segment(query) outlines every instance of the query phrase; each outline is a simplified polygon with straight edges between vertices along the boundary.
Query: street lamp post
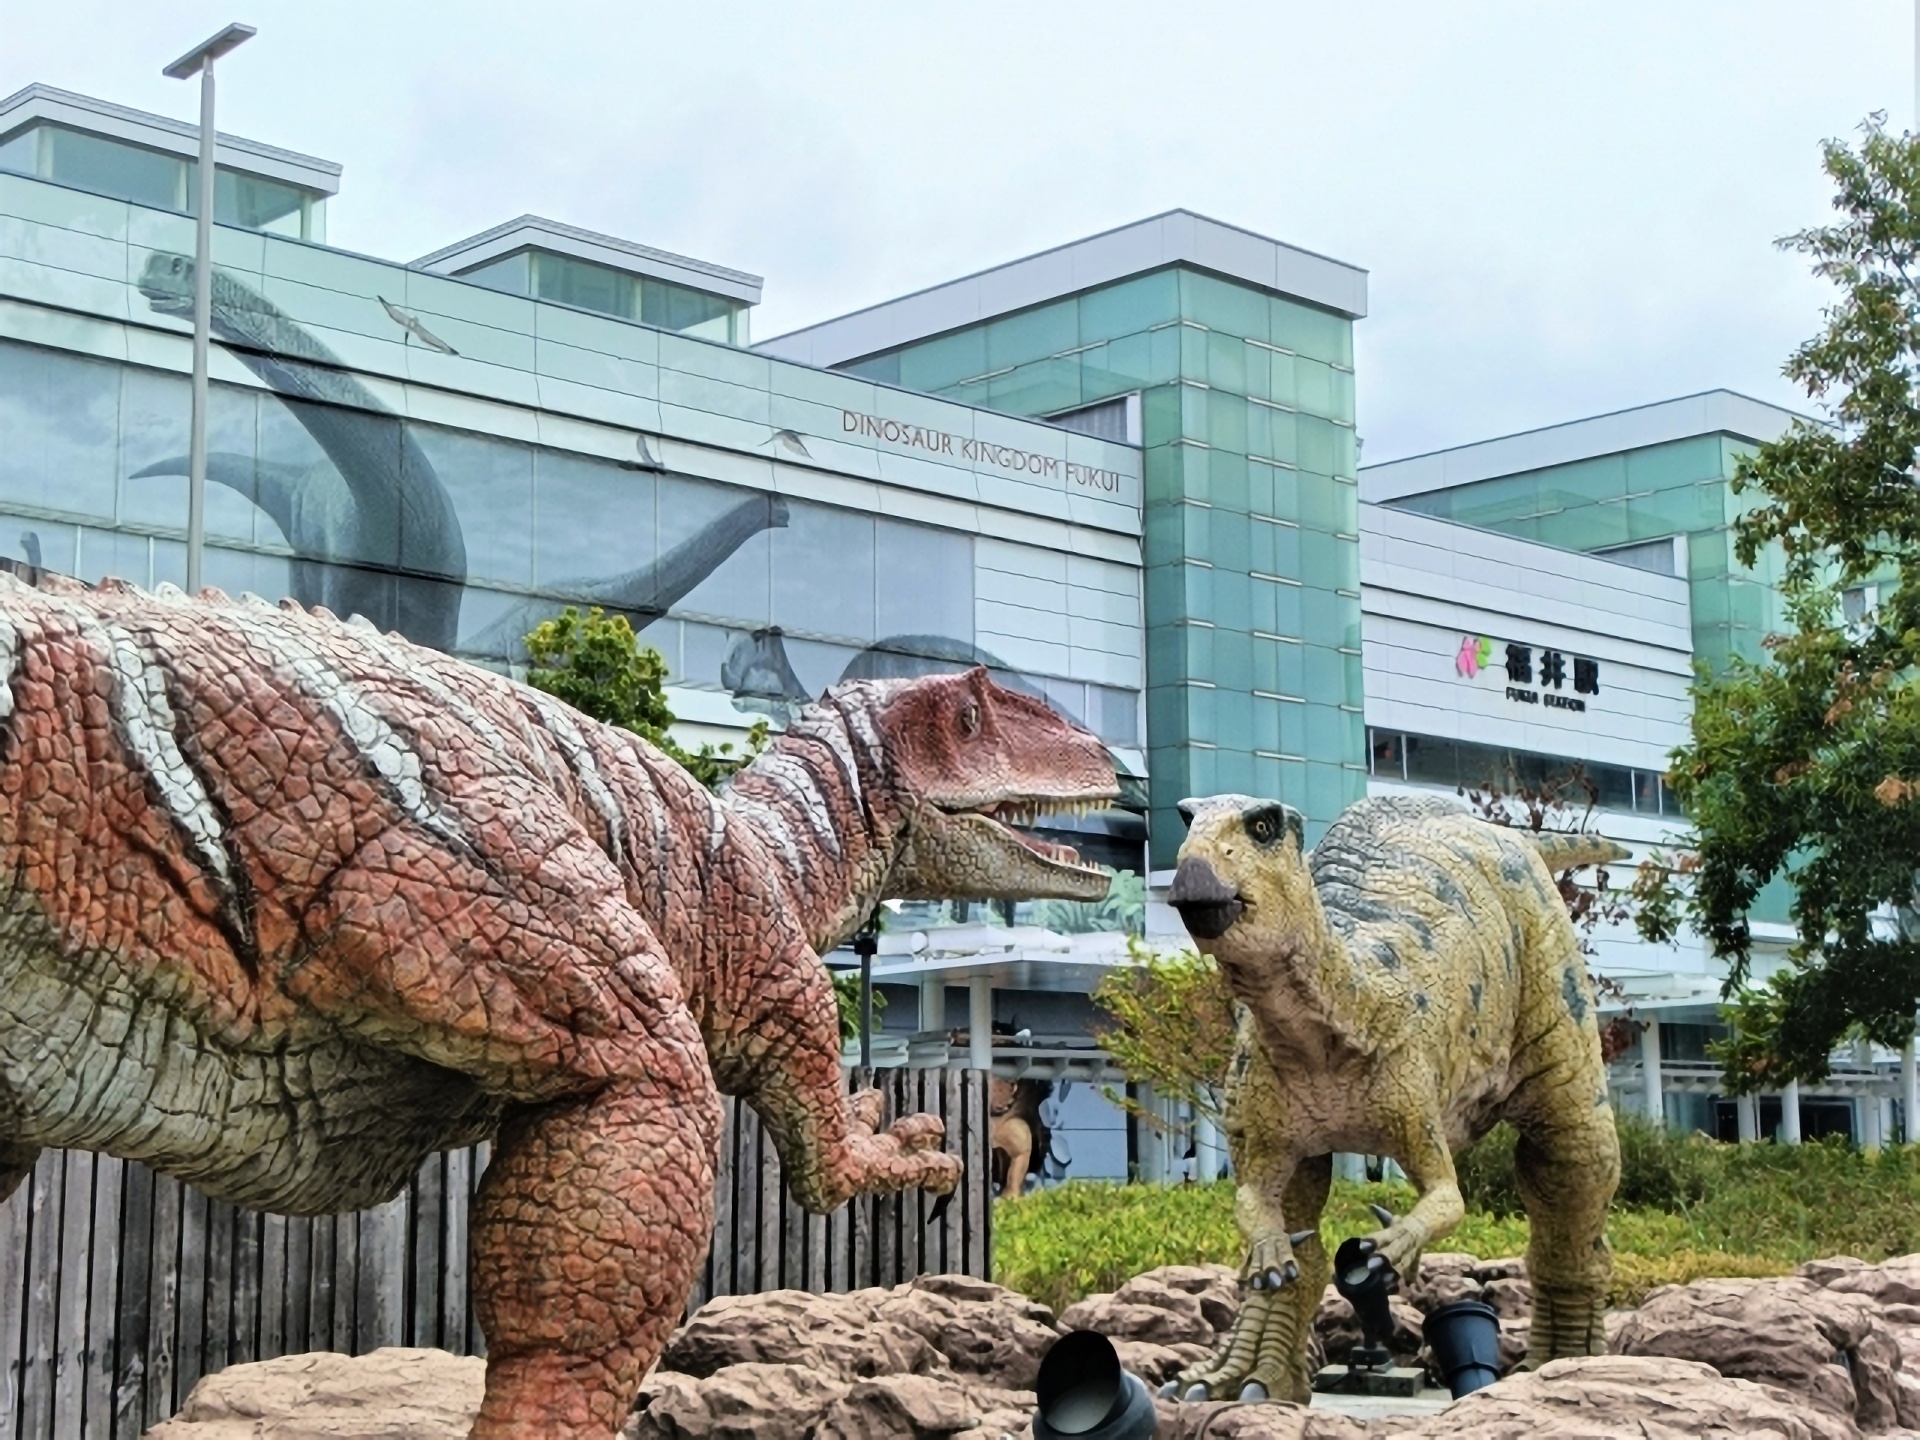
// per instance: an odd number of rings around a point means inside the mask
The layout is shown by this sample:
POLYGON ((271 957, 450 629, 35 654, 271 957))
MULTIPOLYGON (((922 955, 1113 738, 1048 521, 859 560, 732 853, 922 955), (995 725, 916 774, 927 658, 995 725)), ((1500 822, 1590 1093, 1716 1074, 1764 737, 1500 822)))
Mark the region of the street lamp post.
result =
POLYGON ((193 341, 187 534, 186 589, 192 595, 201 589, 205 520, 205 489, 212 262, 211 251, 216 159, 214 61, 256 34, 256 28, 238 23, 229 25, 164 69, 166 77, 184 80, 198 74, 201 80, 193 323, 193 341))

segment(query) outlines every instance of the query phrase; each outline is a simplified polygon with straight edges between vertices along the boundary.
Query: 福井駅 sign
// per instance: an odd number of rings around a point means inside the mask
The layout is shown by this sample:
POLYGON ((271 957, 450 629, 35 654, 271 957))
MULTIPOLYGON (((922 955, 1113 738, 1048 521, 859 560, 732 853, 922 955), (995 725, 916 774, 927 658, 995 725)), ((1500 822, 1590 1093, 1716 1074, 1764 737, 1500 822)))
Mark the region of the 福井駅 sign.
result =
POLYGON ((1462 635, 1454 664, 1458 674, 1472 681, 1485 673, 1504 677, 1506 698, 1517 703, 1539 705, 1543 708, 1585 712, 1589 698, 1600 695, 1599 662, 1593 658, 1572 655, 1555 647, 1538 647, 1512 642, 1500 646, 1493 638, 1481 635, 1462 635))
POLYGON ((843 409, 841 426, 844 434, 1006 471, 1060 482, 1085 489, 1117 494, 1123 477, 1119 471, 1096 467, 914 424, 843 409))

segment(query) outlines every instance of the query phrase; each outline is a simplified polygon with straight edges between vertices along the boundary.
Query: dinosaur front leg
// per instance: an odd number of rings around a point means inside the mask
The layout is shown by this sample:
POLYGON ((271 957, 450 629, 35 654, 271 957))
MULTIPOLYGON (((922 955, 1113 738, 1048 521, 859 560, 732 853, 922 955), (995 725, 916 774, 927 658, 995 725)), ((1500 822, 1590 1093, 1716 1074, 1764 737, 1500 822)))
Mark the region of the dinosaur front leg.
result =
POLYGON ((794 987, 780 986, 783 1007, 770 1043, 761 1043, 742 1093, 761 1118, 776 1144, 793 1198, 814 1213, 829 1213, 856 1194, 894 1192, 916 1187, 944 1195, 956 1187, 963 1171, 961 1159, 940 1151, 945 1127, 938 1117, 926 1114, 905 1115, 881 1132, 885 1096, 872 1089, 848 1096, 841 1068, 838 1011, 827 970, 812 951, 802 947, 771 969, 794 987))
MULTIPOLYGON (((591 1097, 509 1110, 478 1194, 473 1242, 474 1302, 489 1348, 485 1397, 472 1440, 538 1436, 562 1440, 606 1440, 623 1422, 641 1381, 677 1323, 712 1235, 714 1166, 721 1121, 716 1095, 702 1065, 696 1081, 622 1080, 591 1097)), ((686 1076, 694 1067, 666 1063, 660 1071, 686 1076)))
MULTIPOLYGON (((1454 1231, 1464 1217, 1465 1209, 1452 1158, 1438 1116, 1418 1110, 1388 1134, 1392 1142, 1386 1151, 1401 1164, 1419 1197, 1407 1214, 1386 1223, 1382 1229, 1365 1237, 1398 1273, 1412 1277, 1423 1252, 1436 1240, 1454 1231)), ((1428 1086, 1425 1092, 1429 1097, 1435 1092, 1428 1086)))

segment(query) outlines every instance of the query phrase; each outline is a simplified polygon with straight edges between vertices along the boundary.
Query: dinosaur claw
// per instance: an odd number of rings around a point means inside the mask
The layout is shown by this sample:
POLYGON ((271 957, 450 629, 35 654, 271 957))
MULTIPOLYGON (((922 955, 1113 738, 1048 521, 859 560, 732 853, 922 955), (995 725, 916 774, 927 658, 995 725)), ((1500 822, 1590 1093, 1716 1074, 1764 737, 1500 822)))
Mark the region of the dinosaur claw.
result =
POLYGON ((1285 1272, 1271 1268, 1266 1272, 1267 1288, 1276 1291, 1298 1275, 1297 1267, 1290 1261, 1285 1272))
POLYGON ((1196 1383, 1187 1389, 1182 1398, 1189 1402, 1204 1402, 1210 1399, 1207 1386, 1203 1383, 1196 1383))
POLYGON ((1395 1223, 1395 1215, 1385 1207, 1376 1203, 1369 1203, 1368 1208, 1383 1227, 1390 1226, 1395 1223))
POLYGON ((1170 1400, 1177 1399, 1179 1394, 1178 1381, 1168 1381, 1157 1390, 1157 1397, 1170 1400))
POLYGON ((1289 1234, 1289 1242, 1291 1246, 1299 1246, 1317 1235, 1317 1229, 1310 1228, 1289 1234))
POLYGON ((1299 1277, 1300 1269, 1296 1262, 1289 1260, 1285 1267, 1285 1282, 1290 1283, 1299 1277))
POLYGON ((1238 1399, 1242 1402, 1258 1402, 1267 1400, 1269 1396, 1266 1387, 1259 1382, 1250 1380, 1239 1390, 1238 1399))
POLYGON ((1249 1290, 1257 1293, 1265 1290, 1266 1286, 1265 1275, 1261 1272, 1256 1272, 1248 1277, 1247 1284, 1249 1290))

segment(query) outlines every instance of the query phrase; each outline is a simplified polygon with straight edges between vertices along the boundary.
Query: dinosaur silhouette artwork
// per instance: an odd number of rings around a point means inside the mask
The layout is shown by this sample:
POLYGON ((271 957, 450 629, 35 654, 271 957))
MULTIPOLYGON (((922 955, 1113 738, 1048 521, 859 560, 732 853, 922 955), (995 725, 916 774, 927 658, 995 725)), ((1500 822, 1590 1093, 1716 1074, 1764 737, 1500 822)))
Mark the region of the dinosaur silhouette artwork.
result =
MULTIPOLYGON (((358 614, 432 648, 506 660, 524 659, 523 635, 570 600, 625 614, 639 630, 668 611, 756 533, 788 524, 787 503, 776 495, 751 495, 653 562, 607 576, 564 580, 549 586, 565 599, 529 597, 469 636, 460 636, 460 611, 469 562, 453 497, 405 422, 348 372, 344 361, 248 285, 216 267, 213 277, 212 330, 283 402, 327 458, 310 466, 290 465, 243 454, 215 453, 208 456, 208 479, 249 499, 276 523, 292 550, 291 598, 344 615, 358 614)), ((155 312, 183 317, 191 314, 194 264, 189 256, 151 252, 138 283, 155 312)), ((424 329, 417 317, 381 299, 389 315, 412 335, 451 356, 459 352, 424 329)), ((130 478, 185 475, 188 459, 178 455, 141 467, 130 478)), ((638 453, 652 465, 642 436, 638 453)))
MULTIPOLYGON (((1045 703, 1076 725, 1080 721, 1032 681, 989 652, 949 636, 917 634, 888 636, 856 652, 838 678, 843 681, 921 678, 928 675, 964 672, 978 665, 988 668, 1002 686, 1045 703)), ((785 633, 780 626, 768 626, 736 640, 722 664, 721 685, 731 693, 736 708, 787 720, 814 697, 795 671, 785 647, 785 633)))

